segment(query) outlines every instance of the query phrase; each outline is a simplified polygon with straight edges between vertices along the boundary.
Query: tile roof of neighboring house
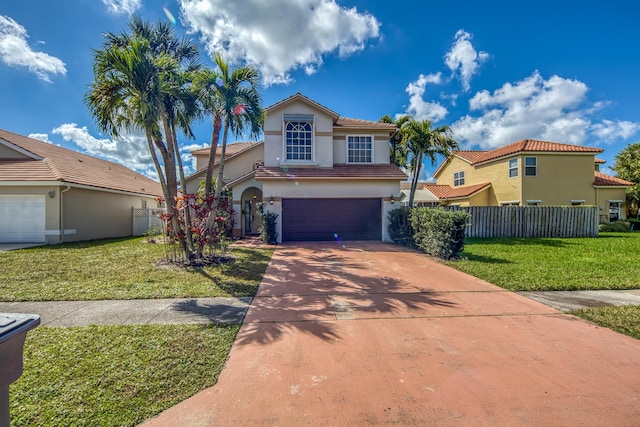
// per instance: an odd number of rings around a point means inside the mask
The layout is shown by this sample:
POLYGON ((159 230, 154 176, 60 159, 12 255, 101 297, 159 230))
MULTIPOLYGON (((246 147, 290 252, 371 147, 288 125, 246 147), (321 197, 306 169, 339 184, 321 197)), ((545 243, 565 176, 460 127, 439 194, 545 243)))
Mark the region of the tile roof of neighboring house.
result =
POLYGON ((440 199, 452 199, 469 197, 475 193, 491 186, 491 182, 486 182, 478 184, 461 187, 452 187, 448 185, 428 184, 423 184, 423 189, 429 190, 431 192, 440 199))
MULTIPOLYGON (((430 191, 426 189, 416 189, 414 196, 414 202, 417 203, 437 202, 441 200, 430 191)), ((400 191, 407 200, 408 200, 410 193, 410 189, 404 189, 400 191)))
MULTIPOLYGON (((233 143, 227 144, 226 151, 226 156, 228 157, 236 154, 247 149, 255 146, 262 143, 260 142, 237 142, 233 143)), ((203 148, 191 151, 191 155, 204 155, 208 156, 210 151, 210 147, 203 148)), ((216 152, 216 157, 221 156, 221 145, 218 145, 216 152)))
POLYGON ((267 167, 260 167, 256 173, 256 179, 289 179, 293 180, 302 179, 356 179, 407 180, 406 174, 393 164, 374 164, 372 165, 335 165, 331 168, 293 168, 267 167))
POLYGON ((600 153, 605 150, 598 148, 536 140, 526 139, 489 151, 454 151, 454 154, 459 155, 474 164, 482 163, 502 157, 521 152, 551 152, 558 153, 562 152, 581 153, 600 153))
POLYGON ((615 177, 607 175, 597 171, 595 171, 595 175, 594 186, 631 186, 636 185, 632 182, 628 181, 615 177))
MULTIPOLYGON (((259 142, 246 142, 229 144, 227 147, 225 162, 245 152, 255 148, 263 145, 263 141, 259 142), (233 147, 237 145, 239 147, 233 147)), ((188 180, 194 177, 202 174, 206 170, 207 166, 205 166, 185 178, 188 180)), ((205 151, 205 154, 209 154, 209 147, 197 150, 190 152, 193 154, 199 151, 205 151)), ((220 161, 218 160, 214 163, 214 167, 219 165, 220 161)), ((216 157, 218 157, 218 153, 222 153, 219 149, 216 154, 216 157)))
POLYGON ((602 164, 606 163, 606 160, 598 158, 595 158, 594 160, 596 164, 602 164))
POLYGON ((0 161, 0 181, 56 181, 105 189, 149 195, 159 195, 163 193, 159 183, 121 165, 57 146, 0 129, 0 143, 12 148, 16 148, 29 154, 34 158, 25 160, 5 159, 0 161))

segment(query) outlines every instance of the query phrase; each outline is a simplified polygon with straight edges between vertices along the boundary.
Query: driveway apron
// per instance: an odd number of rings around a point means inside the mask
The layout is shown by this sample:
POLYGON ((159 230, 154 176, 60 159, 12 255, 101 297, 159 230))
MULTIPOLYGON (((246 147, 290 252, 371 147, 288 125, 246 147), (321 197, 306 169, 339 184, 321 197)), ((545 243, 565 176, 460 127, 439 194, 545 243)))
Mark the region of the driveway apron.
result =
POLYGON ((594 325, 455 270, 418 253, 393 245, 376 242, 307 243, 278 245, 217 384, 144 423, 149 426, 360 425, 537 425, 640 425, 640 341, 594 325))

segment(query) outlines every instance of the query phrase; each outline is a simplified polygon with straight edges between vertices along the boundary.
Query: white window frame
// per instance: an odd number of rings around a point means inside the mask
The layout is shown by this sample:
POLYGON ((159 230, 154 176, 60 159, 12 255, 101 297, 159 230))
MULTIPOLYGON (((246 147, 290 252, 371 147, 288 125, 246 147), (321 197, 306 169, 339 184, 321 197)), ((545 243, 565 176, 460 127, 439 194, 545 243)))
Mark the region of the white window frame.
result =
POLYGON ((500 202, 500 206, 520 206, 520 200, 511 200, 513 201, 508 201, 500 202))
POLYGON ((508 160, 508 177, 511 178, 517 177, 519 173, 519 169, 518 167, 519 165, 518 158, 513 158, 508 160), (514 162, 515 160, 515 166, 512 166, 512 162, 514 162), (512 175, 512 171, 515 171, 515 174, 512 175))
POLYGON ((460 186, 464 186, 465 184, 465 172, 463 171, 458 171, 453 174, 453 183, 454 187, 460 186))
POLYGON ((621 200, 608 200, 608 214, 609 222, 612 222, 621 220, 621 212, 623 201, 621 200), (613 204, 617 204, 617 219, 613 220, 611 218, 612 211, 611 206, 613 204))
POLYGON ((282 163, 287 164, 307 164, 315 162, 315 116, 301 115, 297 118, 298 115, 290 115, 290 119, 287 119, 287 115, 283 115, 282 152, 282 163), (293 159, 288 157, 287 134, 288 133, 287 126, 291 123, 309 123, 311 126, 311 148, 310 159, 293 159))
MULTIPOLYGON (((348 164, 374 164, 374 154, 375 138, 373 134, 348 134, 345 136, 346 156, 346 160, 348 164), (350 149, 350 138, 370 138, 370 161, 350 161, 350 150, 366 150, 366 148, 357 148, 350 149)), ((362 143, 361 141, 357 141, 358 144, 362 143)), ((353 143, 356 144, 355 140, 353 143)))
POLYGON ((541 204, 541 200, 526 200, 527 205, 530 206, 540 206, 541 204))
POLYGON ((524 176, 527 177, 536 177, 537 175, 537 167, 538 169, 537 161, 537 157, 533 156, 527 156, 529 157, 525 157, 524 168, 524 176), (527 164, 529 159, 533 159, 535 164, 533 165, 529 165, 527 164), (534 173, 529 175, 528 170, 529 168, 534 168, 534 173))
POLYGON ((572 199, 571 201, 571 205, 573 206, 577 206, 584 205, 586 202, 586 200, 580 199, 572 199))

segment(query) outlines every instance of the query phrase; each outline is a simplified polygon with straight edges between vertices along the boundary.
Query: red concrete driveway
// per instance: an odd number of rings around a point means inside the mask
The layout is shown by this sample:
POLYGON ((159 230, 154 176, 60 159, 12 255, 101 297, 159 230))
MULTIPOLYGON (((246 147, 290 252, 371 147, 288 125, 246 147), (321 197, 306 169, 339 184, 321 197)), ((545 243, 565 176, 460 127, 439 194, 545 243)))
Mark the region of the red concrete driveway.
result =
POLYGON ((640 425, 640 341, 596 326, 447 267, 420 254, 383 243, 346 242, 278 246, 217 384, 145 423, 149 426, 360 425, 489 425, 574 426, 583 425, 640 425))

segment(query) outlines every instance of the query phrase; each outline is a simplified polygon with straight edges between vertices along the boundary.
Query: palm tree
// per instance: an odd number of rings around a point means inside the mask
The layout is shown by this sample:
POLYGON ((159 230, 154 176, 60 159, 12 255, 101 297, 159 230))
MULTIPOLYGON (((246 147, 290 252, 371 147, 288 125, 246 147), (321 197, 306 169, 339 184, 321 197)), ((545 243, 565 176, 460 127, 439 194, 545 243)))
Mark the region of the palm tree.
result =
POLYGON ((223 127, 222 149, 218 175, 214 196, 219 197, 222 191, 224 168, 227 141, 229 130, 239 137, 248 126, 251 137, 258 137, 262 131, 264 122, 264 112, 261 97, 257 89, 259 78, 257 70, 250 66, 244 66, 230 71, 229 66, 218 52, 214 58, 220 74, 216 90, 218 98, 216 111, 220 116, 223 127))
POLYGON ((384 115, 378 122, 383 123, 395 124, 397 128, 390 136, 390 152, 391 162, 397 165, 403 167, 407 164, 408 156, 408 151, 406 145, 403 140, 401 129, 404 123, 405 123, 411 119, 411 115, 404 115, 395 120, 388 115, 384 115))
POLYGON ((183 230, 178 222, 173 202, 177 196, 177 174, 184 192, 185 185, 184 174, 177 141, 176 129, 181 129, 188 136, 192 136, 190 124, 197 115, 195 100, 189 93, 184 73, 198 68, 198 47, 190 40, 178 40, 172 28, 164 23, 150 24, 134 16, 129 26, 131 32, 118 35, 108 33, 102 49, 95 51, 94 66, 95 79, 85 97, 85 102, 101 130, 116 136, 133 129, 139 129, 145 131, 149 150, 153 160, 174 229, 183 245, 188 259, 192 258, 193 246, 189 229, 189 209, 184 210, 186 226, 183 230))
POLYGON ((432 129, 432 122, 428 120, 417 121, 412 118, 404 123, 401 128, 402 136, 412 157, 410 161, 410 167, 412 170, 412 180, 409 199, 409 207, 413 206, 418 179, 423 162, 425 156, 430 159, 433 165, 436 165, 438 153, 448 158, 452 149, 458 148, 458 143, 452 138, 452 130, 447 124, 432 129))

